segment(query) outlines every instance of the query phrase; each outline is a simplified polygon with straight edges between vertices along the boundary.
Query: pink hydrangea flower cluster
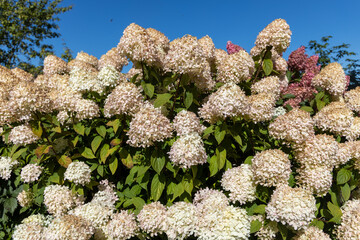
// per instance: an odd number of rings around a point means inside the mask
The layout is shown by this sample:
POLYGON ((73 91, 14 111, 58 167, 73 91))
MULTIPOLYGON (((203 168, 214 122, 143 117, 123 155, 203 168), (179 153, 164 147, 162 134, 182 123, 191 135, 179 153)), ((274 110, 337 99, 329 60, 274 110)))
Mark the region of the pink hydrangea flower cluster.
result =
POLYGON ((239 52, 240 50, 244 50, 243 48, 238 45, 234 44, 230 41, 228 41, 226 46, 227 52, 229 55, 232 54, 239 52))
POLYGON ((295 95, 295 98, 287 100, 284 104, 284 106, 289 105, 293 108, 299 107, 300 102, 307 100, 311 100, 317 92, 315 88, 311 86, 311 82, 315 75, 319 73, 321 66, 317 64, 318 62, 319 56, 315 55, 309 57, 305 52, 305 48, 306 47, 302 46, 291 53, 289 56, 288 62, 289 70, 294 71, 298 71, 303 72, 302 78, 300 82, 296 83, 289 84, 287 88, 282 91, 283 94, 291 94, 295 95))

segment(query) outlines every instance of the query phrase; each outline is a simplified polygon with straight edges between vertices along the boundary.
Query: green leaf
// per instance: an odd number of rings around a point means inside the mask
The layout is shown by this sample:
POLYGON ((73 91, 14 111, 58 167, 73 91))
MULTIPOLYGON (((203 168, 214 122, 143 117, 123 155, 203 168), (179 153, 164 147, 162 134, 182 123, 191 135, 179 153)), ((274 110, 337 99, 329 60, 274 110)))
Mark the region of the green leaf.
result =
POLYGON ((96 153, 97 150, 103 140, 104 139, 100 136, 96 136, 91 143, 91 148, 94 153, 96 153))
POLYGON ((151 184, 151 196, 154 201, 155 201, 159 200, 165 187, 165 183, 166 183, 164 175, 160 175, 156 174, 153 178, 151 184))
POLYGON ((102 163, 105 163, 107 158, 109 155, 109 146, 108 144, 104 144, 100 151, 100 158, 102 163))
POLYGON ((112 140, 111 140, 110 144, 111 146, 115 146, 120 145, 122 141, 121 140, 121 139, 116 138, 112 140))
POLYGON ((109 164, 109 168, 112 174, 113 175, 114 175, 118 167, 118 160, 115 156, 115 158, 113 158, 111 162, 109 164))
POLYGON ((318 111, 320 111, 326 104, 326 103, 320 100, 316 100, 316 106, 318 111))
POLYGON ((210 126, 204 130, 203 134, 204 138, 205 136, 210 134, 214 132, 214 125, 212 125, 210 126))
POLYGON ((73 160, 69 157, 65 155, 63 155, 58 159, 58 163, 62 166, 66 168, 67 168, 72 161, 73 160))
POLYGON ((14 158, 14 160, 19 158, 22 154, 28 150, 28 148, 24 147, 26 148, 23 148, 14 153, 11 157, 13 160, 14 158))
POLYGON ((106 127, 102 125, 98 127, 97 126, 96 130, 98 133, 98 134, 104 138, 105 138, 106 132, 106 127))
POLYGON ((43 131, 42 126, 41 128, 41 123, 39 120, 37 124, 33 124, 32 127, 32 132, 37 136, 40 138, 41 138, 43 131))
POLYGON ((213 155, 210 159, 209 163, 210 177, 214 176, 218 171, 219 170, 218 166, 218 162, 217 157, 216 155, 213 155))
POLYGON ((13 214, 18 205, 17 203, 17 199, 15 198, 8 198, 4 200, 3 205, 4 208, 6 212, 11 212, 9 213, 13 214))
POLYGON ((314 219, 310 224, 310 226, 315 226, 319 228, 319 229, 323 229, 324 227, 324 222, 317 219, 314 219))
POLYGON ((102 178, 104 174, 104 169, 103 165, 98 165, 97 170, 97 171, 102 178))
POLYGON ((262 226, 262 224, 259 220, 255 220, 251 222, 250 231, 250 233, 254 233, 258 231, 259 231, 262 226))
POLYGON ((76 136, 72 141, 74 147, 76 147, 77 143, 79 139, 79 136, 76 136))
POLYGON ((278 226, 277 224, 280 233, 283 240, 286 240, 288 235, 288 229, 283 224, 279 223, 278 222, 278 226))
POLYGON ((218 127, 215 132, 215 138, 217 141, 219 145, 223 140, 226 134, 226 131, 224 130, 220 131, 218 127))
POLYGON ((152 84, 143 82, 141 84, 144 90, 144 93, 150 98, 152 98, 154 94, 154 86, 152 84))
POLYGON ((266 76, 270 75, 273 69, 273 63, 271 59, 264 59, 262 67, 266 76))
POLYGON ((314 113, 314 112, 313 108, 312 108, 308 106, 302 106, 300 109, 310 113, 310 114, 314 113))
POLYGON ((282 98, 289 99, 297 97, 296 96, 292 94, 286 94, 282 96, 284 97, 282 98))
POLYGON ((152 156, 151 157, 151 165, 154 170, 159 174, 160 174, 165 165, 166 161, 164 156, 161 157, 157 156, 157 152, 153 152, 152 156))
POLYGON ((116 133, 121 124, 120 120, 118 119, 114 119, 116 120, 110 121, 105 125, 113 127, 114 131, 114 133, 116 133))
POLYGON ((43 145, 38 146, 35 150, 35 155, 39 158, 41 158, 42 155, 49 153, 51 146, 43 145))
POLYGON ((173 199, 175 199, 177 197, 181 196, 184 192, 185 191, 184 186, 182 183, 180 183, 176 185, 174 190, 173 199))
POLYGON ((156 100, 154 102, 154 107, 158 107, 162 106, 167 103, 171 99, 172 95, 168 93, 163 93, 165 94, 158 94, 156 100))
POLYGON ((96 158, 91 149, 86 147, 85 148, 84 150, 81 154, 82 156, 88 159, 92 159, 96 158))
POLYGON ((263 214, 265 214, 265 209, 266 205, 265 204, 261 204, 261 205, 256 206, 253 210, 254 213, 263 214))
POLYGON ((338 186, 339 185, 343 184, 349 181, 351 177, 351 171, 350 171, 346 169, 342 168, 342 170, 341 168, 337 174, 337 178, 336 178, 338 186))
POLYGON ((342 214, 342 212, 340 208, 341 207, 339 207, 335 205, 330 202, 328 202, 327 205, 328 208, 333 217, 333 218, 329 220, 331 222, 340 223, 341 218, 342 214))
POLYGON ((73 127, 76 133, 78 133, 80 135, 84 136, 85 128, 81 123, 76 123, 78 124, 74 124, 73 127))
POLYGON ((193 101, 193 94, 190 92, 186 92, 186 96, 184 102, 186 109, 187 109, 192 105, 193 101))
POLYGON ((341 186, 341 194, 343 198, 343 202, 347 202, 345 201, 349 200, 351 193, 350 187, 347 183, 343 186, 341 186))
POLYGON ((254 156, 249 156, 245 159, 244 163, 247 164, 251 165, 252 164, 252 160, 254 156))
POLYGON ((218 163, 218 168, 221 169, 224 167, 226 160, 226 149, 221 149, 220 151, 218 147, 216 150, 218 163))
POLYGON ((193 180, 191 176, 192 175, 187 174, 183 177, 182 181, 183 187, 184 185, 184 190, 191 195, 193 188, 193 180))

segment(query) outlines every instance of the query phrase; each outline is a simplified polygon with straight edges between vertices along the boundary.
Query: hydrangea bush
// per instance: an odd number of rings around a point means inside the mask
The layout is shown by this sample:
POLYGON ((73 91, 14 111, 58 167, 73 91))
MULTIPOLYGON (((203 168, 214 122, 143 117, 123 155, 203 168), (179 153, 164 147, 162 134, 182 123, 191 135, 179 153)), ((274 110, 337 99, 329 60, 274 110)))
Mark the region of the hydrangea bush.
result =
POLYGON ((151 28, 146 29, 133 23, 125 29, 118 45, 110 50, 99 59, 81 51, 74 60, 66 62, 55 56, 45 57, 43 75, 33 76, 20 69, 9 69, 0 66, 0 121, 2 138, 0 152, 0 238, 17 240, 34 239, 57 240, 118 239, 225 239, 360 239, 360 117, 360 89, 347 90, 349 82, 340 64, 318 65, 318 56, 307 56, 304 46, 291 53, 287 61, 282 57, 291 42, 290 26, 282 19, 276 19, 260 32, 250 53, 230 41, 226 45, 227 52, 216 48, 208 35, 199 39, 189 35, 170 41, 163 33, 151 28), (122 70, 130 61, 133 67, 125 74, 122 70))

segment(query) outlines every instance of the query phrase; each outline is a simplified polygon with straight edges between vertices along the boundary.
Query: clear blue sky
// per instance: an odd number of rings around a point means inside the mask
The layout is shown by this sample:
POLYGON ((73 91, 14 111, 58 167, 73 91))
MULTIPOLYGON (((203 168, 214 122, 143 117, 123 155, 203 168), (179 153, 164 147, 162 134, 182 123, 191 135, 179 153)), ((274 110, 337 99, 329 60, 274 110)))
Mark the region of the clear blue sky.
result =
POLYGON ((228 39, 249 51, 253 47, 257 34, 268 24, 276 18, 282 18, 287 21, 293 34, 290 47, 284 55, 286 59, 290 52, 302 45, 307 45, 310 40, 320 40, 322 36, 333 35, 332 44, 351 43, 350 50, 360 55, 360 0, 298 1, 271 1, 267 0, 247 1, 231 1, 227 0, 217 1, 208 0, 204 1, 189 0, 175 1, 156 0, 152 1, 140 0, 135 1, 129 0, 64 0, 63 5, 73 5, 73 9, 64 14, 60 15, 59 30, 62 38, 50 41, 55 47, 56 54, 61 55, 64 41, 73 52, 75 56, 77 52, 84 51, 99 58, 104 53, 117 45, 124 29, 133 22, 145 28, 152 27, 162 32, 171 40, 181 37, 187 33, 200 38, 205 35, 209 35, 214 41, 216 48, 225 49, 228 39))

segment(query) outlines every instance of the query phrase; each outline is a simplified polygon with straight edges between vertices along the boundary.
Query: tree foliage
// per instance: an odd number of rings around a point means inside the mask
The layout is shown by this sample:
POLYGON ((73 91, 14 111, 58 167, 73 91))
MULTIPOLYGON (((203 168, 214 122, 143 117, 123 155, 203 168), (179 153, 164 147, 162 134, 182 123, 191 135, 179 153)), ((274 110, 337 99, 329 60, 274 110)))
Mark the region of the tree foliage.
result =
POLYGON ((323 68, 331 62, 340 62, 344 61, 344 69, 346 73, 350 76, 350 87, 355 87, 360 85, 360 59, 354 59, 358 54, 350 50, 349 52, 350 44, 344 44, 334 46, 330 46, 330 39, 334 37, 329 35, 330 36, 325 36, 321 38, 321 41, 311 40, 308 45, 309 49, 313 51, 320 56, 318 62, 323 68))
POLYGON ((53 46, 44 42, 46 40, 60 37, 60 33, 57 31, 59 27, 56 22, 60 20, 57 16, 70 10, 73 6, 61 7, 59 6, 62 0, 0 0, 0 64, 10 68, 18 66, 26 70, 36 73, 40 69, 34 67, 30 60, 33 59, 39 59, 41 60, 46 56, 53 53, 53 46))

